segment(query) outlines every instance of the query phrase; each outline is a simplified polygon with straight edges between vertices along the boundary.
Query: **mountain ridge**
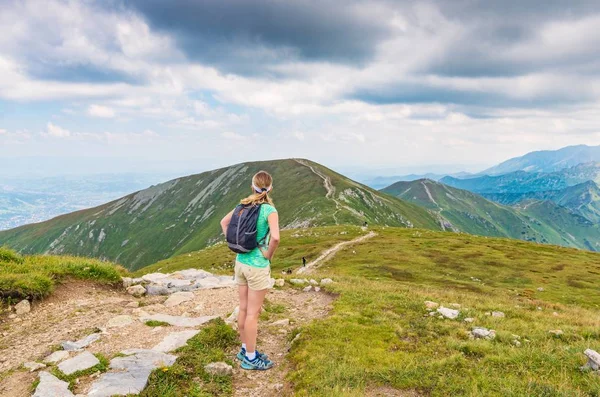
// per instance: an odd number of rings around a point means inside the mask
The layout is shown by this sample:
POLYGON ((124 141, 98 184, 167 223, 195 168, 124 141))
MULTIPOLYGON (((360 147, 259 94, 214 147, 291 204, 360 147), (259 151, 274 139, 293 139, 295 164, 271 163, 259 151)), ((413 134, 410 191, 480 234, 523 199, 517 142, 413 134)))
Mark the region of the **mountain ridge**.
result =
POLYGON ((250 194, 250 181, 253 174, 264 168, 274 176, 273 198, 280 214, 282 228, 292 228, 341 224, 361 224, 365 222, 382 225, 441 229, 436 217, 418 206, 390 197, 341 175, 319 164, 303 159, 285 159, 271 161, 242 163, 171 180, 128 195, 100 206, 60 216, 51 220, 0 232, 0 245, 5 244, 25 253, 43 253, 85 255, 120 262, 133 270, 175 255, 200 249, 221 240, 220 218, 238 203, 240 198, 250 194))

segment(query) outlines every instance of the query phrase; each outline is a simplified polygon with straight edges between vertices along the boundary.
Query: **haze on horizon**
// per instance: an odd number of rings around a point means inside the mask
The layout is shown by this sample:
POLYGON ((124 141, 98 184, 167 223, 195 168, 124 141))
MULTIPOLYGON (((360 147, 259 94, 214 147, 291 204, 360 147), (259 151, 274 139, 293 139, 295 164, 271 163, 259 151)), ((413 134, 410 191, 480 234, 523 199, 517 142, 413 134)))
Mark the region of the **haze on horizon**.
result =
POLYGON ((444 165, 473 172, 533 150, 552 149, 578 144, 600 145, 600 40, 596 30, 600 23, 600 4, 596 1, 509 1, 495 2, 463 0, 442 1, 242 0, 171 1, 145 0, 122 1, 0 0, 3 34, 0 38, 0 160, 4 175, 35 171, 47 175, 76 171, 92 173, 158 171, 168 173, 200 171, 249 160, 303 157, 337 168, 403 170, 407 172, 435 171, 444 165))

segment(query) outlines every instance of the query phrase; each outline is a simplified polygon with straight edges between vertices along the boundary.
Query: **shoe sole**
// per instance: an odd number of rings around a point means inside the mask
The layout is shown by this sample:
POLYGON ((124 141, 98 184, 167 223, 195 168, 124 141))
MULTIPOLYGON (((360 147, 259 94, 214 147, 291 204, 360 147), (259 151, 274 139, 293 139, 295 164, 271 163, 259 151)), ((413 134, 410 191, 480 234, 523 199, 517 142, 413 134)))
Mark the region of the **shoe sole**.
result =
POLYGON ((240 365, 242 369, 247 370, 257 370, 261 371, 268 370, 274 367, 272 363, 270 366, 263 368, 258 368, 254 366, 247 364, 244 362, 242 362, 241 365, 240 365))

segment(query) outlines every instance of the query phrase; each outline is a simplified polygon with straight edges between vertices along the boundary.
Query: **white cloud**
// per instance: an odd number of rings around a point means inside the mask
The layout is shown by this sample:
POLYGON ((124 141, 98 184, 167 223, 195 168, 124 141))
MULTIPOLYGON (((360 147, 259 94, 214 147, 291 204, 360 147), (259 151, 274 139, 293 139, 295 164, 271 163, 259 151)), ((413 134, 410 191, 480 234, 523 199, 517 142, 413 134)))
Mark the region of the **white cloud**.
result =
POLYGON ((87 111, 90 116, 104 118, 111 118, 115 117, 115 112, 112 108, 100 105, 93 104, 88 107, 88 111, 87 111))
POLYGON ((47 125, 46 135, 53 137, 60 138, 66 138, 71 137, 71 132, 68 130, 61 127, 50 122, 48 122, 47 125))

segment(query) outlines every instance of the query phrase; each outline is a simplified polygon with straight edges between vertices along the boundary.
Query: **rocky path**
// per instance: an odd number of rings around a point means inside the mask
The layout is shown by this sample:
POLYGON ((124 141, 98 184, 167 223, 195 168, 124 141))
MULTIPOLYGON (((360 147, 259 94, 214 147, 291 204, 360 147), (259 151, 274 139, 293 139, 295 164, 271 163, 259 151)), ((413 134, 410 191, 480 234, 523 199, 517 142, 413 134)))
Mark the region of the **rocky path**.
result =
POLYGON ((339 251, 349 246, 360 243, 377 235, 378 234, 372 231, 364 235, 349 241, 341 242, 326 250, 318 257, 314 260, 308 263, 307 265, 296 270, 296 274, 307 274, 312 272, 313 270, 332 257, 339 251))
MULTIPOLYGON (((39 377, 40 381, 35 392, 34 397, 87 395, 91 397, 136 394, 145 387, 149 375, 155 369, 172 365, 177 357, 174 351, 197 333, 203 324, 216 317, 227 318, 237 304, 237 294, 231 277, 217 277, 201 270, 191 269, 168 275, 158 273, 147 275, 142 279, 123 279, 128 292, 101 287, 88 282, 70 282, 63 285, 48 299, 33 306, 30 312, 4 319, 0 353, 0 395, 10 397, 32 396, 31 385, 39 377), (92 374, 78 375, 73 392, 67 389, 67 384, 52 375, 56 370, 68 375, 91 369, 92 374), (99 359, 107 359, 110 364, 105 373, 92 370, 101 363, 99 359), (149 325, 148 321, 155 322, 154 326, 149 325)), ((285 356, 290 346, 290 333, 312 320, 327 315, 332 299, 329 295, 314 291, 306 292, 286 287, 269 292, 269 305, 278 309, 267 311, 261 319, 259 345, 277 364, 273 370, 259 373, 242 371, 238 366, 234 370, 235 394, 241 396, 286 394, 285 375, 289 369, 285 356)))

